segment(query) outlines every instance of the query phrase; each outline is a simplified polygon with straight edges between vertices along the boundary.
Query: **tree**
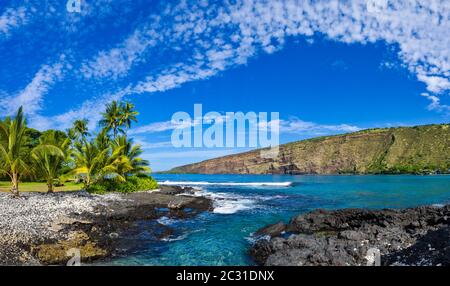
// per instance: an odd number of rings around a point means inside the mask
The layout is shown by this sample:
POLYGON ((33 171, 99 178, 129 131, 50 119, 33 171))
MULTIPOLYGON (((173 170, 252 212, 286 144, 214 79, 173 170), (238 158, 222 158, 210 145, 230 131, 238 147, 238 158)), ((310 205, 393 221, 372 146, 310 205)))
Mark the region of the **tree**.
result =
POLYGON ((131 167, 126 159, 122 155, 122 146, 113 150, 112 151, 109 145, 106 147, 99 143, 103 140, 98 137, 105 135, 101 133, 97 138, 89 142, 85 142, 81 149, 74 152, 75 162, 76 166, 74 173, 85 176, 84 184, 87 190, 92 184, 104 179, 107 176, 114 178, 119 181, 125 181, 125 178, 118 172, 118 168, 125 169, 130 169, 131 167))
POLYGON ((33 172, 39 177, 45 179, 48 187, 48 193, 52 193, 54 190, 54 180, 63 174, 64 164, 68 159, 70 155, 70 140, 63 132, 52 130, 50 130, 43 133, 43 134, 39 139, 39 145, 31 151, 31 156, 33 160, 33 172))
POLYGON ((121 104, 116 101, 112 102, 106 106, 106 111, 102 114, 103 118, 100 122, 100 125, 104 127, 107 130, 112 130, 113 132, 113 137, 116 138, 119 132, 123 133, 124 132, 122 128, 123 124, 123 120, 121 104))
POLYGON ((135 146, 132 139, 128 140, 126 136, 119 136, 112 142, 112 146, 113 150, 117 149, 121 150, 120 153, 122 157, 126 159, 131 167, 127 170, 121 169, 123 168, 118 168, 118 173, 125 177, 130 174, 144 174, 150 172, 150 168, 148 167, 149 163, 148 161, 141 158, 140 156, 143 152, 140 145, 136 144, 135 146))
POLYGON ((131 128, 131 123, 134 122, 132 121, 137 122, 137 115, 139 115, 139 112, 135 111, 135 106, 131 103, 127 101, 122 107, 122 119, 123 123, 127 129, 131 128))
POLYGON ((11 181, 11 191, 15 196, 19 196, 19 182, 22 175, 29 173, 29 168, 27 162, 28 152, 26 152, 26 145, 27 141, 26 130, 26 121, 23 115, 23 109, 21 106, 18 110, 14 119, 8 117, 3 121, 0 122, 0 172, 7 175, 11 181))
POLYGON ((75 138, 76 139, 83 140, 87 139, 85 138, 90 135, 88 131, 88 125, 89 121, 87 119, 84 119, 80 120, 76 120, 73 124, 72 131, 75 138))
POLYGON ((113 139, 116 139, 119 133, 124 134, 126 133, 124 128, 129 129, 131 126, 132 122, 137 122, 137 116, 139 113, 135 110, 135 106, 129 102, 121 103, 123 102, 113 101, 112 103, 108 104, 104 113, 102 113, 103 118, 100 122, 100 125, 104 127, 108 131, 113 130, 113 139))

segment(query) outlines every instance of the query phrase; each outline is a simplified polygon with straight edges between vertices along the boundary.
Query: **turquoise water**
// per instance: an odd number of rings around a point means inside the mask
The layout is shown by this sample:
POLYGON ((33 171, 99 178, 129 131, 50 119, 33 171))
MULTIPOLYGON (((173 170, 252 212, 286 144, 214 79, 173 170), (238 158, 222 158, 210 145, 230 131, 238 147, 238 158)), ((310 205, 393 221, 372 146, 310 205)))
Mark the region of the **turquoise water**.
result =
POLYGON ((159 174, 155 176, 158 181, 169 183, 182 182, 196 185, 203 190, 199 192, 214 199, 215 212, 202 214, 192 219, 184 220, 175 220, 164 217, 158 222, 175 228, 176 232, 164 241, 156 241, 147 237, 144 230, 137 238, 142 240, 142 245, 136 250, 126 256, 109 261, 108 264, 123 265, 252 265, 253 261, 247 256, 247 251, 252 241, 252 233, 263 226, 280 221, 287 221, 294 215, 319 208, 331 209, 350 208, 399 208, 433 204, 450 203, 450 176, 305 176, 201 175, 169 175, 159 174), (289 182, 293 184, 287 186, 282 182, 289 182), (261 184, 262 182, 273 183, 268 185, 261 184))

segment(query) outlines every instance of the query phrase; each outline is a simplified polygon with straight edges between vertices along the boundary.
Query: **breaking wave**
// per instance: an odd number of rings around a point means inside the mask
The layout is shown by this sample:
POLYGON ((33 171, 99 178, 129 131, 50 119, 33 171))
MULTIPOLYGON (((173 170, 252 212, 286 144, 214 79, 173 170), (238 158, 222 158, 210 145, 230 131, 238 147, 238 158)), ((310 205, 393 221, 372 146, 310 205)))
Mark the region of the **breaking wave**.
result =
POLYGON ((238 182, 221 182, 191 181, 165 181, 163 182, 158 182, 159 185, 171 185, 194 186, 243 186, 256 187, 260 186, 279 187, 287 187, 292 186, 293 182, 238 182))

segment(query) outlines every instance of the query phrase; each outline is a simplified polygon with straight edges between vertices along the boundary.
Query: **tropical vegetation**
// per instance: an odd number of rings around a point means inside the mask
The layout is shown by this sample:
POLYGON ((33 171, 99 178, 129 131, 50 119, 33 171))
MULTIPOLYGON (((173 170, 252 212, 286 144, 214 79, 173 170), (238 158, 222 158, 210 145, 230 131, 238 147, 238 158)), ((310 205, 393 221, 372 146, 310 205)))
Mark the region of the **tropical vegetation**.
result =
POLYGON ((78 182, 83 184, 84 189, 91 192, 102 193, 115 191, 120 192, 130 192, 155 189, 157 185, 156 181, 150 176, 149 162, 141 157, 143 152, 140 145, 134 143, 132 139, 127 137, 127 133, 133 122, 137 122, 137 111, 132 103, 113 101, 107 105, 101 120, 98 124, 98 132, 90 132, 88 119, 80 119, 73 122, 72 127, 65 131, 55 130, 49 130, 42 132, 28 127, 22 107, 20 107, 14 117, 7 117, 0 121, 0 180, 8 179, 10 183, 10 190, 14 196, 20 196, 19 183, 26 181, 34 181, 46 183, 48 193, 54 192, 56 186, 78 182))

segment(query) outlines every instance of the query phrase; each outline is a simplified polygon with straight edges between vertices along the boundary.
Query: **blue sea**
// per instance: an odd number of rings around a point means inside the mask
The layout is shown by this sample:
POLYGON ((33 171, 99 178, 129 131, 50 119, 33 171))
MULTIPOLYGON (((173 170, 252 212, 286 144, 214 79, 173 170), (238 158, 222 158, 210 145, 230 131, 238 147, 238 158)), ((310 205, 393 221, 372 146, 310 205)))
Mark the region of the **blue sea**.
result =
MULTIPOLYGON (((159 174, 154 176, 161 184, 185 184, 200 189, 199 195, 208 196, 214 200, 214 211, 201 214, 192 219, 180 220, 163 217, 158 222, 171 227, 176 231, 162 241, 156 241, 143 231, 136 237, 142 241, 140 247, 132 252, 107 262, 113 265, 171 265, 175 266, 204 265, 254 265, 247 252, 253 241, 253 233, 263 226, 281 221, 288 222, 292 216, 319 208, 328 209, 357 208, 401 208, 422 205, 443 204, 450 203, 450 176, 445 175, 425 176, 394 175, 360 176, 294 176, 272 175, 189 175, 159 174)), ((146 222, 142 222, 144 231, 146 222)))

